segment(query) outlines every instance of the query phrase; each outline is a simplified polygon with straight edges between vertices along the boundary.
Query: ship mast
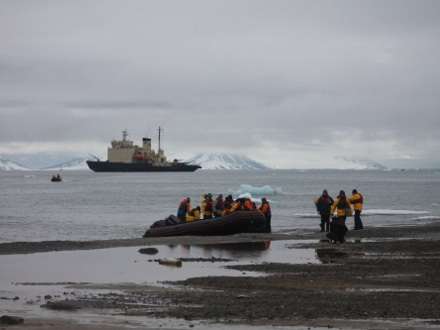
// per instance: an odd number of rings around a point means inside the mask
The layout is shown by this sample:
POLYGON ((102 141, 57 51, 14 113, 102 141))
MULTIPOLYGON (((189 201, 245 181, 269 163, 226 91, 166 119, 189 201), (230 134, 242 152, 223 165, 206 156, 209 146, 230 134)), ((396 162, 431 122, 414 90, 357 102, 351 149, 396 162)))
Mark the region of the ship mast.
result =
POLYGON ((159 125, 158 132, 158 153, 160 153, 161 149, 161 133, 162 129, 159 125))

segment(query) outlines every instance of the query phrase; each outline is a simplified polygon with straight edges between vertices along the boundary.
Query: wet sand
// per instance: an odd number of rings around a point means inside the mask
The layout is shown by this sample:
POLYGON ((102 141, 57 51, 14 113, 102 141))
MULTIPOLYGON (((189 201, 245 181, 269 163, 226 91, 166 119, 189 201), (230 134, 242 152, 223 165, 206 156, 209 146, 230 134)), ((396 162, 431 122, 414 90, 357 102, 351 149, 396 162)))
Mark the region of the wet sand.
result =
MULTIPOLYGON (((92 313, 119 315, 126 317, 145 317, 159 319, 179 319, 185 321, 182 327, 200 327, 200 320, 231 325, 237 324, 266 326, 270 325, 320 327, 390 329, 413 329, 434 328, 440 326, 440 230, 440 224, 429 225, 375 228, 358 231, 349 231, 347 244, 331 244, 317 241, 323 237, 322 233, 306 232, 265 235, 241 235, 229 237, 199 238, 185 237, 154 239, 97 241, 81 245, 80 249, 112 247, 143 242, 139 245, 178 244, 218 244, 275 239, 315 239, 316 243, 293 241, 284 248, 314 248, 322 264, 291 264, 288 259, 283 263, 265 263, 227 266, 241 272, 241 276, 216 276, 191 278, 183 281, 172 282, 170 286, 160 287, 112 283, 104 287, 118 292, 78 296, 69 301, 92 313), (256 271, 267 275, 258 277, 248 275, 256 271)), ((23 243, 0 244, 2 254, 31 253, 30 246, 23 243)), ((57 321, 57 329, 82 329, 107 328, 94 324, 72 326, 72 321, 57 321)), ((63 242, 51 243, 33 243, 41 249, 73 249, 74 245, 63 242)), ((13 329, 37 329, 37 325, 25 324, 13 329)), ((73 287, 93 289, 93 285, 78 284, 73 287)), ((56 322, 52 320, 39 320, 34 322, 56 322)), ((96 285, 95 289, 104 288, 96 285)))

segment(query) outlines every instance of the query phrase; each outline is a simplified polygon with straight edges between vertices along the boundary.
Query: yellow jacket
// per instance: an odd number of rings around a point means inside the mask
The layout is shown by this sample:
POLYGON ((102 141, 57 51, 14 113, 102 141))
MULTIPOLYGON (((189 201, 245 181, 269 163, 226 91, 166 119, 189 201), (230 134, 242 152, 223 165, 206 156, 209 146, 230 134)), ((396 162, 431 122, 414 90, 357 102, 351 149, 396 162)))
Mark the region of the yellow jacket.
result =
POLYGON ((349 202, 353 204, 353 206, 354 210, 361 211, 363 208, 363 197, 360 193, 356 193, 351 196, 351 198, 349 198, 349 202))
POLYGON ((187 222, 190 222, 200 220, 200 212, 197 210, 195 210, 187 214, 186 219, 187 222))
POLYGON ((352 215, 352 211, 350 201, 347 199, 348 208, 347 209, 343 208, 339 208, 337 207, 339 203, 339 199, 338 197, 332 205, 331 212, 331 214, 334 214, 336 210, 336 216, 338 217, 342 217, 347 216, 347 217, 352 215))

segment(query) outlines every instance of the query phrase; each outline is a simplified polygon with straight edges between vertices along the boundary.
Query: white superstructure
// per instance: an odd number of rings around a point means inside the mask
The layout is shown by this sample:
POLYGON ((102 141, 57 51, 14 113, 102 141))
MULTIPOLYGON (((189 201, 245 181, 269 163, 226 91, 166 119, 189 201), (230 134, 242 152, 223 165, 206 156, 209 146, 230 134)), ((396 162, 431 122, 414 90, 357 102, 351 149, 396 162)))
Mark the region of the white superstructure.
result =
MULTIPOLYGON (((142 146, 135 145, 132 140, 128 140, 128 133, 126 129, 122 133, 122 140, 113 140, 111 143, 111 147, 108 148, 108 162, 125 163, 131 163, 142 162, 149 163, 155 165, 159 165, 167 163, 167 160, 163 150, 160 147, 160 141, 158 151, 153 150, 151 144, 151 138, 144 137, 142 140, 142 146)), ((159 142, 161 129, 159 126, 159 142)))

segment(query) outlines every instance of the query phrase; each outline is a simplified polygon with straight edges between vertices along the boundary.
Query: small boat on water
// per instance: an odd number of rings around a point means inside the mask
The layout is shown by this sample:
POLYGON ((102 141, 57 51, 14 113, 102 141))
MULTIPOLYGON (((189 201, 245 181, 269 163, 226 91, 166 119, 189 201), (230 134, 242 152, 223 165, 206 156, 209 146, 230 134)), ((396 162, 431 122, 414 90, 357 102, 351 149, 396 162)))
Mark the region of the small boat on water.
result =
POLYGON ((52 175, 51 182, 62 182, 62 178, 61 178, 60 174, 56 174, 58 175, 52 175))
POLYGON ((165 220, 161 220, 153 224, 145 233, 142 237, 180 236, 185 235, 207 236, 220 235, 228 235, 240 233, 257 233, 266 232, 266 220, 263 214, 257 210, 240 210, 225 216, 216 218, 187 222, 180 222, 173 216, 165 220))

